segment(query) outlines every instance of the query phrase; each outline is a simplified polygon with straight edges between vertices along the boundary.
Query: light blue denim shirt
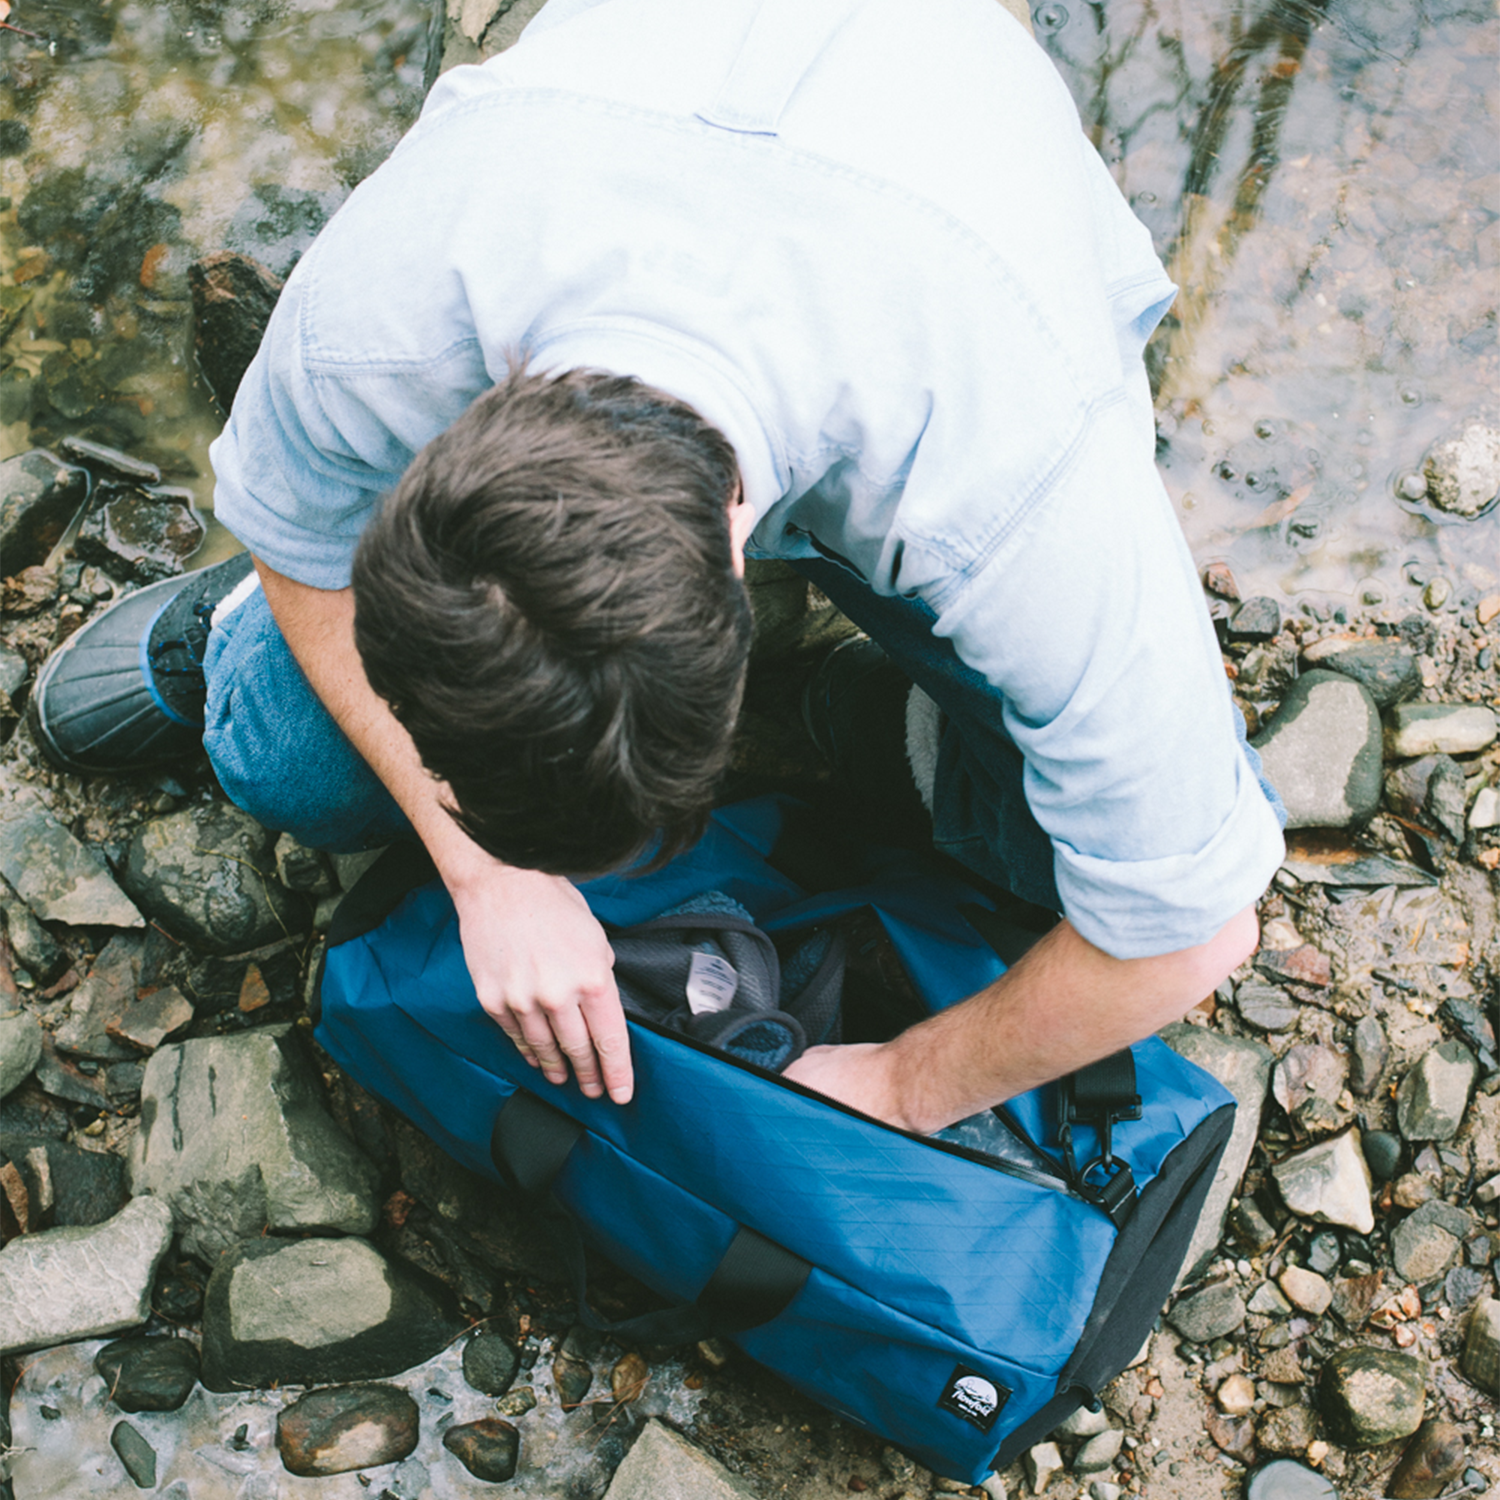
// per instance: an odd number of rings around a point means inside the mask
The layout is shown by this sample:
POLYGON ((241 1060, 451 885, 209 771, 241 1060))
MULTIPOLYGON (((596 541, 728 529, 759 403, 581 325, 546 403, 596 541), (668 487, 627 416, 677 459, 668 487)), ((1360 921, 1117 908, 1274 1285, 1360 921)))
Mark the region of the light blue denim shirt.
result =
POLYGON ((961 655, 1004 695, 1006 725, 1026 757, 1026 796, 1055 847, 1057 883, 1069 918, 1085 937, 1120 958, 1166 952, 1203 942, 1263 890, 1283 854, 1278 824, 1234 735, 1222 667, 1191 559, 1153 464, 1154 430, 1141 348, 1175 292, 1079 125, 1070 97, 1044 54, 995 0, 924 0, 920 19, 895 0, 552 0, 514 48, 482 66, 448 72, 390 160, 358 188, 295 270, 214 452, 219 518, 273 568, 318 588, 344 587, 361 527, 411 459, 524 351, 538 368, 596 367, 634 375, 691 403, 730 437, 758 517, 752 552, 783 558, 835 554, 881 592, 920 596, 961 655))

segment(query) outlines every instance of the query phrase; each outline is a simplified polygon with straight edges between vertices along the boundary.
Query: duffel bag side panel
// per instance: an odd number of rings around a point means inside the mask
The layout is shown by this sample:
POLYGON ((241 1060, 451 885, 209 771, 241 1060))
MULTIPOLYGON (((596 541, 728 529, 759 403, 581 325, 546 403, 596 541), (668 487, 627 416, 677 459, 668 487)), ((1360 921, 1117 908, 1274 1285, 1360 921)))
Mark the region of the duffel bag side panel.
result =
MULTIPOLYGON (((1034 1369, 933 1328, 815 1266, 788 1307, 769 1323, 728 1335, 756 1360, 844 1418, 895 1443, 940 1473, 973 1483, 984 1477, 1003 1434, 1049 1401, 1058 1381, 1057 1349, 1045 1368, 1034 1369)), ((658 1292, 680 1303, 696 1297, 739 1227, 718 1209, 587 1132, 578 1141, 554 1183, 555 1197, 572 1213, 585 1243, 658 1292)))
POLYGON ((1159 1173, 1141 1194, 1134 1214, 1122 1230, 1102 1274, 1097 1295, 1076 1349, 1060 1377, 1054 1398, 1005 1438, 995 1464, 1002 1468, 1047 1435, 1081 1405, 1094 1402, 1104 1387, 1136 1356, 1170 1295, 1234 1125, 1233 1102, 1216 1110, 1169 1153, 1159 1173))

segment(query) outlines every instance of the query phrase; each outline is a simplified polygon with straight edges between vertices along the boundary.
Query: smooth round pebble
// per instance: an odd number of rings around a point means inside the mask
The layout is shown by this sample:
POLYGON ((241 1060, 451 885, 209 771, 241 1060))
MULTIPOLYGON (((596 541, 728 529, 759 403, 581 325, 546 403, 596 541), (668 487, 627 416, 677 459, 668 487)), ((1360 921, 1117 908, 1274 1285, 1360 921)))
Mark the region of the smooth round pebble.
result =
POLYGON ((1372 1176, 1379 1182, 1390 1181, 1395 1175, 1399 1166, 1402 1149, 1401 1139, 1393 1133, 1384 1131, 1372 1131, 1364 1134, 1361 1143, 1364 1156, 1372 1176))
POLYGON ((494 1397, 502 1396, 511 1388, 519 1368, 519 1355, 509 1340, 497 1333, 487 1330, 479 1333, 466 1344, 462 1358, 462 1370, 466 1382, 476 1390, 494 1397))
POLYGON ((1326 1477, 1292 1460, 1279 1458, 1259 1468, 1251 1475, 1245 1490, 1245 1500, 1338 1500, 1337 1491, 1326 1477))

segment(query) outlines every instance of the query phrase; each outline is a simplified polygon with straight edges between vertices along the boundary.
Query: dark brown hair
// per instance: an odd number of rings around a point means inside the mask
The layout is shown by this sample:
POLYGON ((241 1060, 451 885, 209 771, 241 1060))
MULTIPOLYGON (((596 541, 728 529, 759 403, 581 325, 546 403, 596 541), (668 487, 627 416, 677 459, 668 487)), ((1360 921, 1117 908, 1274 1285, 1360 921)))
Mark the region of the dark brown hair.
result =
POLYGON ((738 481, 734 452, 725 437, 686 405, 631 378, 586 370, 542 377, 517 366, 420 453, 362 537, 354 560, 355 638, 370 682, 411 735, 425 766, 449 785, 456 822, 482 847, 510 865, 574 876, 618 868, 649 852, 657 864, 697 839, 728 759, 752 631, 747 596, 734 571, 726 512, 738 481))

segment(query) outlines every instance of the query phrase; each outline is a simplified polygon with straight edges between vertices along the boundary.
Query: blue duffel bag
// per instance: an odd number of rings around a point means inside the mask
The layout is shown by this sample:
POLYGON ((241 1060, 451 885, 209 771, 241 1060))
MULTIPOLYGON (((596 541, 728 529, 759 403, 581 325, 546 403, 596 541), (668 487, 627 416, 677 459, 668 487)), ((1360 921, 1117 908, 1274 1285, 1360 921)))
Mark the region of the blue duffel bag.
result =
MULTIPOLYGON (((719 1334, 841 1417, 888 1440, 940 1474, 975 1483, 1045 1437, 1132 1360, 1169 1295, 1233 1123, 1233 1098, 1207 1074, 1154 1039, 995 1110, 985 1151, 898 1130, 830 1101, 667 1020, 630 1019, 636 1095, 625 1107, 542 1082, 478 1005, 464 962, 453 905, 420 850, 391 848, 340 904, 323 967, 316 1037, 339 1064, 468 1167, 530 1194, 564 1226, 563 1253, 582 1293, 584 1246, 601 1253, 673 1304, 620 1324, 581 1314, 621 1339, 663 1344, 719 1334)), ((975 993, 1003 973, 1007 930, 992 901, 935 863, 903 851, 854 847, 788 799, 764 798, 718 810, 697 846, 652 875, 597 879, 580 888, 612 937, 709 897, 736 902, 781 949, 859 917, 877 929, 922 1005, 934 1011, 975 993)))

